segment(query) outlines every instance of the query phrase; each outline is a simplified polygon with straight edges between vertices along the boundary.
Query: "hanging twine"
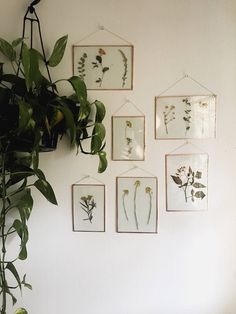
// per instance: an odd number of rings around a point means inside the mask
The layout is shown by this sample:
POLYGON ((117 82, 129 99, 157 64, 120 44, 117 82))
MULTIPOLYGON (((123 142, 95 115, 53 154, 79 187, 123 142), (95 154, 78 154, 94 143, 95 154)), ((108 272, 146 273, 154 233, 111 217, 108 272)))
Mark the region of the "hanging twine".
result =
POLYGON ((145 116, 144 112, 141 111, 138 107, 139 106, 137 106, 131 101, 127 98, 125 102, 113 113, 113 116, 117 115, 118 112, 124 107, 129 104, 130 104, 140 113, 141 113, 142 116, 145 116))

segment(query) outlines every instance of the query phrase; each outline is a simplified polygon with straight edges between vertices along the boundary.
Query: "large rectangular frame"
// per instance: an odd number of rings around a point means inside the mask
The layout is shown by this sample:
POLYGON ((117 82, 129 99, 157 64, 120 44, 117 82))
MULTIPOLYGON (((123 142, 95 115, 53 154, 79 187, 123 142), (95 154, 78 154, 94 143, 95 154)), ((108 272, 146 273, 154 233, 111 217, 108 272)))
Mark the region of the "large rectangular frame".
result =
MULTIPOLYGON (((216 138, 216 102, 217 98, 216 95, 209 94, 207 95, 187 95, 165 96, 155 96, 155 139, 160 140, 168 140, 191 139, 199 139, 216 138), (170 100, 171 98, 176 99, 180 98, 185 104, 182 110, 182 115, 180 118, 180 108, 174 112, 177 106, 169 103, 162 104, 163 108, 162 115, 162 119, 158 114, 158 101, 163 99, 170 100), (183 101, 189 98, 199 98, 199 110, 194 110, 194 119, 191 115, 192 108, 189 108, 188 101, 183 101), (207 98, 212 99, 213 103, 211 104, 212 108, 212 116, 208 116, 209 121, 205 120, 206 114, 207 102, 201 102, 201 99, 207 98), (185 123, 185 130, 182 130, 182 136, 173 136, 178 133, 180 129, 179 125, 175 122, 180 119, 182 123, 185 123), (195 118, 195 128, 196 136, 190 135, 192 131, 191 129, 191 125, 194 121, 195 118), (168 134, 167 124, 169 124, 169 128, 172 128, 172 136, 168 134), (207 136, 204 128, 209 126, 210 124, 209 135, 207 136), (196 127, 197 122, 201 123, 201 127, 196 127), (173 127, 176 123, 176 129, 173 129, 173 127), (163 135, 158 135, 159 132, 163 135)), ((196 104, 194 104, 194 105, 196 109, 196 104)))
MULTIPOLYGON (((133 90, 133 86, 134 58, 134 45, 106 45, 100 44, 102 45, 73 45, 72 47, 73 71, 73 75, 77 75, 81 77, 85 81, 88 90, 133 90), (119 70, 119 66, 110 63, 103 65, 103 57, 106 53, 105 49, 112 48, 117 48, 119 52, 120 58, 120 63, 124 65, 121 66, 123 67, 120 75, 121 77, 121 86, 109 87, 110 88, 95 87, 90 84, 86 79, 84 79, 83 75, 86 71, 85 69, 86 59, 91 59, 91 53, 86 52, 86 48, 90 49, 93 48, 97 48, 98 50, 97 54, 94 55, 94 59, 90 60, 91 64, 93 62, 93 68, 90 69, 96 69, 100 68, 101 72, 101 77, 97 78, 103 80, 106 73, 109 73, 110 69, 116 67, 116 73, 118 68, 119 70), (123 51, 118 48, 130 48, 130 63, 129 63, 129 58, 125 55, 123 51), (76 49, 80 48, 84 48, 84 52, 82 53, 80 59, 79 56, 75 61, 76 55, 76 49), (75 71, 75 63, 81 62, 79 71, 75 71), (126 80, 127 82, 129 78, 129 86, 125 89, 126 80), (86 56, 86 58, 83 57, 86 56)), ((94 83, 101 84, 96 79, 94 83)))

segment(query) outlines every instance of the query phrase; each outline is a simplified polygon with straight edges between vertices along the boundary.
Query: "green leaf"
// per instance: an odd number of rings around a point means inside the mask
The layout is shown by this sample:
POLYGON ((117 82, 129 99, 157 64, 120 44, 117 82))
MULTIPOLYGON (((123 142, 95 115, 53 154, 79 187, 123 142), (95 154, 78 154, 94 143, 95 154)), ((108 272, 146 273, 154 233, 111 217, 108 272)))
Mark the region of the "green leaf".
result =
POLYGON ((98 153, 99 159, 99 163, 98 172, 101 173, 105 171, 107 167, 107 165, 106 152, 102 151, 98 153))
POLYGON ((68 80, 71 84, 74 90, 79 101, 80 105, 85 105, 87 100, 87 89, 85 84, 83 80, 76 76, 74 76, 68 79, 68 80))
POLYGON ((199 189, 200 188, 205 188, 206 186, 200 183, 196 182, 193 184, 193 188, 194 187, 199 189))
POLYGON ((35 49, 31 49, 29 50, 30 56, 30 70, 29 74, 30 80, 33 84, 33 81, 37 87, 38 86, 42 79, 42 76, 39 69, 39 58, 41 58, 41 57, 40 53, 36 50, 35 49))
POLYGON ((27 259, 28 254, 27 253, 27 249, 25 244, 21 249, 21 250, 18 257, 19 257, 20 260, 24 260, 27 259))
POLYGON ((17 299, 16 298, 10 291, 8 287, 5 287, 6 291, 7 294, 11 296, 12 300, 13 306, 17 303, 17 299))
POLYGON ((103 141, 105 137, 106 133, 106 131, 104 125, 101 123, 95 123, 95 125, 93 129, 93 133, 92 136, 96 135, 97 136, 102 140, 100 141, 103 141))
POLYGON ((21 291, 21 288, 22 290, 20 277, 13 263, 9 262, 8 262, 6 266, 6 270, 7 269, 12 273, 16 280, 21 291))
POLYGON ((25 310, 27 309, 22 308, 18 308, 15 312, 15 314, 27 314, 29 313, 25 310))
POLYGON ((47 200, 53 204, 57 205, 57 201, 53 190, 51 186, 47 181, 43 179, 38 179, 34 184, 34 185, 44 196, 47 200))
POLYGON ((28 104, 23 100, 20 100, 19 103, 19 131, 21 132, 26 130, 29 123, 30 119, 32 115, 32 110, 28 104))
POLYGON ((96 113, 95 122, 102 122, 106 114, 106 110, 104 104, 101 102, 97 100, 95 102, 96 109, 96 113))
POLYGON ((174 182, 178 185, 182 185, 182 180, 177 176, 175 176, 171 175, 172 178, 174 182))
POLYGON ((197 198, 199 198, 203 199, 206 195, 203 191, 200 191, 196 192, 194 196, 197 198))
POLYGON ((95 153, 99 151, 102 145, 102 141, 99 136, 96 136, 96 135, 92 137, 91 142, 91 149, 92 153, 95 153))
POLYGON ((71 142, 71 144, 73 144, 75 143, 76 135, 76 128, 73 114, 69 108, 64 106, 59 108, 63 113, 65 118, 66 125, 69 131, 71 142))
POLYGON ((29 219, 33 206, 33 199, 31 195, 30 189, 27 189, 27 190, 24 196, 18 201, 17 206, 17 207, 19 210, 22 222, 26 223, 25 222, 25 219, 29 219))
POLYGON ((14 49, 13 48, 10 43, 9 43, 5 40, 1 38, 0 39, 0 52, 5 56, 11 61, 14 61, 16 58, 16 53, 14 49))
POLYGON ((58 65, 62 59, 63 58, 66 46, 67 45, 68 35, 66 35, 57 40, 57 42, 55 44, 52 54, 49 59, 48 61, 48 65, 52 67, 54 67, 58 65))
POLYGON ((20 220, 16 219, 13 223, 12 227, 15 229, 19 237, 22 238, 22 224, 20 220))
POLYGON ((42 170, 38 169, 34 171, 36 172, 35 173, 39 179, 41 179, 46 180, 45 176, 42 170))
POLYGON ((12 43, 12 47, 16 47, 21 43, 23 42, 24 38, 20 38, 22 37, 15 39, 12 43))
POLYGON ((26 44, 24 43, 23 42, 22 51, 22 63, 24 71, 25 78, 27 89, 28 91, 32 86, 32 81, 30 79, 30 52, 26 44))
POLYGON ((25 285, 23 286, 29 289, 32 290, 32 285, 31 285, 28 283, 26 283, 26 274, 23 276, 22 285, 25 285))

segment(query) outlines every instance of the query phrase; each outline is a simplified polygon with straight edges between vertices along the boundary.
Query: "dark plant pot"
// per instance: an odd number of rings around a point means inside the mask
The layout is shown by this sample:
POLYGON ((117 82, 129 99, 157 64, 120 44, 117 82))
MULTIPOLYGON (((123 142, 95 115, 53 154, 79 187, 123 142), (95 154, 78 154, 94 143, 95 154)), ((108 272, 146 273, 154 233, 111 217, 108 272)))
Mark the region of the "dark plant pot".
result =
POLYGON ((58 139, 58 135, 59 135, 57 131, 52 131, 50 135, 46 132, 43 134, 40 145, 40 152, 50 152, 56 150, 57 146, 58 139))

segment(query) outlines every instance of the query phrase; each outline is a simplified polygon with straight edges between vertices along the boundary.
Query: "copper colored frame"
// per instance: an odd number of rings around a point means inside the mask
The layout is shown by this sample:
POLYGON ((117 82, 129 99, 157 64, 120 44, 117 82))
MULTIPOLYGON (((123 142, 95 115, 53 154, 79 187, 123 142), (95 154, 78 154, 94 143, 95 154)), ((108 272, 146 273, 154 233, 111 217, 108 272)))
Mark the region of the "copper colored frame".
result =
POLYGON ((209 192, 208 185, 208 178, 209 160, 209 155, 205 153, 184 153, 180 154, 166 154, 165 157, 165 185, 166 207, 166 211, 169 212, 204 212, 208 210, 208 190, 209 192), (167 160, 168 156, 193 156, 195 155, 202 155, 207 156, 207 208, 205 209, 192 209, 186 210, 188 209, 179 210, 181 209, 176 210, 172 209, 168 209, 168 201, 167 192, 168 194, 167 185, 167 160))
POLYGON ((216 95, 208 94, 194 95, 179 95, 157 96, 155 97, 154 106, 155 123, 154 124, 154 138, 157 140, 183 140, 194 139, 198 140, 214 139, 216 138, 216 129, 217 129, 216 125, 217 119, 216 121, 217 109, 217 97, 216 95), (214 97, 215 99, 215 121, 214 136, 212 137, 201 138, 199 137, 190 137, 172 138, 158 138, 157 135, 158 131, 157 133, 157 99, 166 98, 189 97, 198 97, 196 96, 214 97))
POLYGON ((87 90, 91 90, 112 91, 122 91, 133 90, 133 84, 134 74, 133 76, 134 68, 134 46, 132 45, 106 45, 100 44, 102 45, 73 45, 72 48, 72 72, 74 76, 75 74, 74 69, 75 63, 74 65, 75 50, 76 48, 81 47, 130 47, 131 49, 131 87, 129 88, 121 88, 113 89, 95 88, 87 88, 87 90))
POLYGON ((115 161, 144 161, 145 159, 145 150, 146 146, 145 141, 145 128, 146 130, 145 116, 112 116, 111 120, 112 128, 112 141, 111 146, 112 154, 112 160, 115 161), (114 155, 113 151, 114 145, 114 139, 113 122, 114 118, 142 118, 144 119, 143 124, 143 155, 142 159, 114 159, 114 155))
POLYGON ((117 233, 121 233, 140 234, 157 234, 158 232, 158 181, 157 177, 142 177, 138 176, 132 177, 126 177, 120 176, 122 177, 116 177, 116 231, 117 233), (155 179, 156 183, 156 216, 155 227, 155 231, 151 232, 147 232, 131 231, 119 231, 118 228, 118 214, 119 210, 118 205, 118 181, 120 178, 123 179, 155 179))
POLYGON ((72 194, 72 231, 75 232, 105 232, 105 228, 106 214, 106 208, 105 199, 106 201, 105 192, 105 185, 103 184, 74 184, 73 183, 71 192, 72 194), (103 223, 104 225, 104 229, 102 230, 97 230, 99 231, 93 230, 75 230, 75 226, 74 215, 75 211, 74 202, 74 187, 78 186, 96 186, 103 187, 103 191, 104 209, 103 208, 104 215, 104 219, 103 223))

